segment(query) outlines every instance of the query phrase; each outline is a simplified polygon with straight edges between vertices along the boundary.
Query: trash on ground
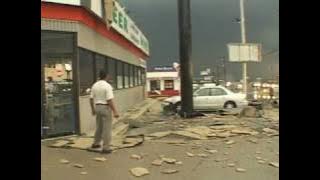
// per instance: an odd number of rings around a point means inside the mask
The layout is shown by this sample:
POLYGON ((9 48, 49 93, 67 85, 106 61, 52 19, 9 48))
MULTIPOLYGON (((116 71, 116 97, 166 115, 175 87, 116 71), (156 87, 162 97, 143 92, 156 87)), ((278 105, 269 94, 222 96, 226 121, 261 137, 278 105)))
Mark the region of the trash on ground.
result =
POLYGON ((49 147, 58 148, 64 147, 65 146, 71 142, 69 141, 63 140, 59 140, 57 141, 53 144, 49 145, 49 147))
POLYGON ((103 162, 107 160, 106 158, 102 157, 97 157, 93 159, 96 161, 103 162))
POLYGON ((134 154, 133 153, 130 157, 130 158, 139 160, 142 159, 142 156, 134 154))
POLYGON ((140 167, 138 167, 130 169, 130 171, 132 174, 133 175, 137 177, 140 177, 151 173, 148 171, 148 169, 140 167))
POLYGON ((85 166, 81 164, 73 164, 73 166, 79 168, 83 168, 85 166))
POLYGON ((257 144, 259 142, 255 139, 248 139, 249 142, 257 144))
POLYGON ((208 152, 212 154, 219 152, 216 150, 206 150, 206 152, 208 152))
POLYGON ((279 132, 273 129, 267 128, 263 128, 262 130, 267 133, 273 135, 277 135, 278 133, 279 132))
POLYGON ((199 157, 208 157, 208 155, 203 153, 198 154, 199 157))
POLYGON ((235 143, 235 141, 234 140, 230 140, 225 143, 228 145, 230 145, 235 143))
POLYGON ((161 160, 157 159, 153 161, 152 164, 153 165, 157 166, 161 166, 163 161, 164 160, 161 160))
POLYGON ((165 174, 171 174, 176 173, 179 171, 175 169, 166 169, 161 171, 161 172, 165 174))
POLYGON ((192 153, 186 152, 186 153, 189 157, 193 157, 196 156, 192 153))
POLYGON ((63 164, 69 164, 71 162, 65 159, 61 159, 59 162, 63 164))
POLYGON ((171 158, 167 158, 165 157, 161 159, 163 160, 163 161, 169 164, 174 164, 176 161, 176 159, 171 158))
POLYGON ((246 172, 246 169, 240 168, 236 168, 236 171, 239 172, 246 172))
POLYGON ((271 162, 268 164, 274 167, 279 168, 279 163, 277 162, 271 162))

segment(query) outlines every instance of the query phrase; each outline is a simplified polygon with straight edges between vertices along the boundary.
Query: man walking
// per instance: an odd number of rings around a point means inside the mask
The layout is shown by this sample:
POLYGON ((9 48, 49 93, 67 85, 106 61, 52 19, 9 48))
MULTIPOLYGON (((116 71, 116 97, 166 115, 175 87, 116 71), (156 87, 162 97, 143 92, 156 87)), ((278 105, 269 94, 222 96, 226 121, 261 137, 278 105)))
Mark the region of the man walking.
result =
POLYGON ((114 99, 112 86, 107 82, 108 78, 106 73, 103 71, 99 71, 99 80, 93 85, 91 89, 90 102, 92 113, 92 115, 96 115, 96 130, 94 138, 94 142, 91 149, 101 148, 101 141, 103 141, 102 153, 106 154, 111 153, 110 145, 112 132, 112 111, 115 118, 118 118, 119 116, 114 104, 113 97, 114 99))

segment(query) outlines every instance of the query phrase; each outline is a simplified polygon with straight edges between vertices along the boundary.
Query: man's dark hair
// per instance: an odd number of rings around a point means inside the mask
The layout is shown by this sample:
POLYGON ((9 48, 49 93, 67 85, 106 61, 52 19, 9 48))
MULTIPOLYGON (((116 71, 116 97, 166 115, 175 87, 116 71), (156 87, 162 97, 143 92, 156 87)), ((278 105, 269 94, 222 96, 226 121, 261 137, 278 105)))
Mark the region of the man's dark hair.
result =
POLYGON ((104 70, 100 70, 99 75, 100 80, 106 79, 107 75, 107 74, 104 70))

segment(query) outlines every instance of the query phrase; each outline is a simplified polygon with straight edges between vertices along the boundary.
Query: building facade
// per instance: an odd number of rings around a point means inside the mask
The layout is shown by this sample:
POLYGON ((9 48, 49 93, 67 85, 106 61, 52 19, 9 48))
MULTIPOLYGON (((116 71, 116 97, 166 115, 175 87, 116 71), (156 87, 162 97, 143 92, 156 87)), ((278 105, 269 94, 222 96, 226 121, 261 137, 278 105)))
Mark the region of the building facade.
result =
POLYGON ((180 95, 180 81, 179 72, 173 67, 167 66, 164 66, 160 67, 154 67, 149 71, 147 73, 147 80, 146 84, 149 97, 150 96, 171 96, 180 95))
POLYGON ((145 86, 146 78, 146 61, 149 56, 148 40, 125 12, 125 8, 116 1, 104 0, 41 0, 41 7, 41 104, 42 108, 41 123, 41 134, 43 138, 71 134, 91 133, 95 128, 95 122, 94 118, 91 114, 89 100, 90 89, 92 85, 98 78, 98 74, 100 70, 104 70, 113 78, 110 82, 114 88, 115 102, 121 114, 135 104, 142 101, 146 98, 146 90, 145 86), (108 22, 106 20, 106 10, 112 10, 112 21, 108 22), (105 4, 112 2, 112 8, 106 8, 105 4))

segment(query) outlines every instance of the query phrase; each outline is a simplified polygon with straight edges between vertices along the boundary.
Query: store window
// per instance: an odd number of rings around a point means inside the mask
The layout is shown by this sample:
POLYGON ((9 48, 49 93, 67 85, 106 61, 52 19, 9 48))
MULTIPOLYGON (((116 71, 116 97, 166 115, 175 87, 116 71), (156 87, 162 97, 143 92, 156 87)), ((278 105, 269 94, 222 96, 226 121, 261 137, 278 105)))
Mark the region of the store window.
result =
POLYGON ((93 60, 94 54, 91 52, 90 51, 79 48, 79 71, 80 89, 80 95, 89 95, 90 93, 90 89, 94 82, 95 82, 94 77, 94 64, 93 60))
POLYGON ((137 86, 138 86, 138 67, 136 66, 134 66, 134 74, 135 72, 134 77, 134 85, 137 86))
POLYGON ((150 89, 151 91, 160 90, 158 91, 162 90, 160 88, 160 80, 151 80, 150 83, 150 89))
POLYGON ((123 63, 121 61, 117 61, 117 89, 122 89, 124 86, 124 80, 123 82, 124 76, 123 77, 124 72, 123 63))
POLYGON ((138 67, 138 85, 141 85, 141 68, 138 67))
POLYGON ((96 73, 95 79, 98 80, 99 78, 99 72, 103 70, 103 71, 107 72, 106 62, 106 58, 103 56, 96 54, 95 57, 95 75, 96 73))
POLYGON ((130 74, 129 79, 130 83, 130 87, 133 87, 134 85, 134 66, 133 65, 129 65, 129 72, 130 74))
POLYGON ((174 90, 174 81, 172 80, 165 80, 164 83, 164 89, 167 90, 174 90))
POLYGON ((124 64, 124 88, 128 88, 129 86, 129 65, 125 63, 124 64))
POLYGON ((110 58, 108 58, 107 63, 107 72, 109 75, 111 79, 110 78, 109 82, 114 88, 118 87, 116 85, 117 80, 116 71, 116 61, 110 58))

